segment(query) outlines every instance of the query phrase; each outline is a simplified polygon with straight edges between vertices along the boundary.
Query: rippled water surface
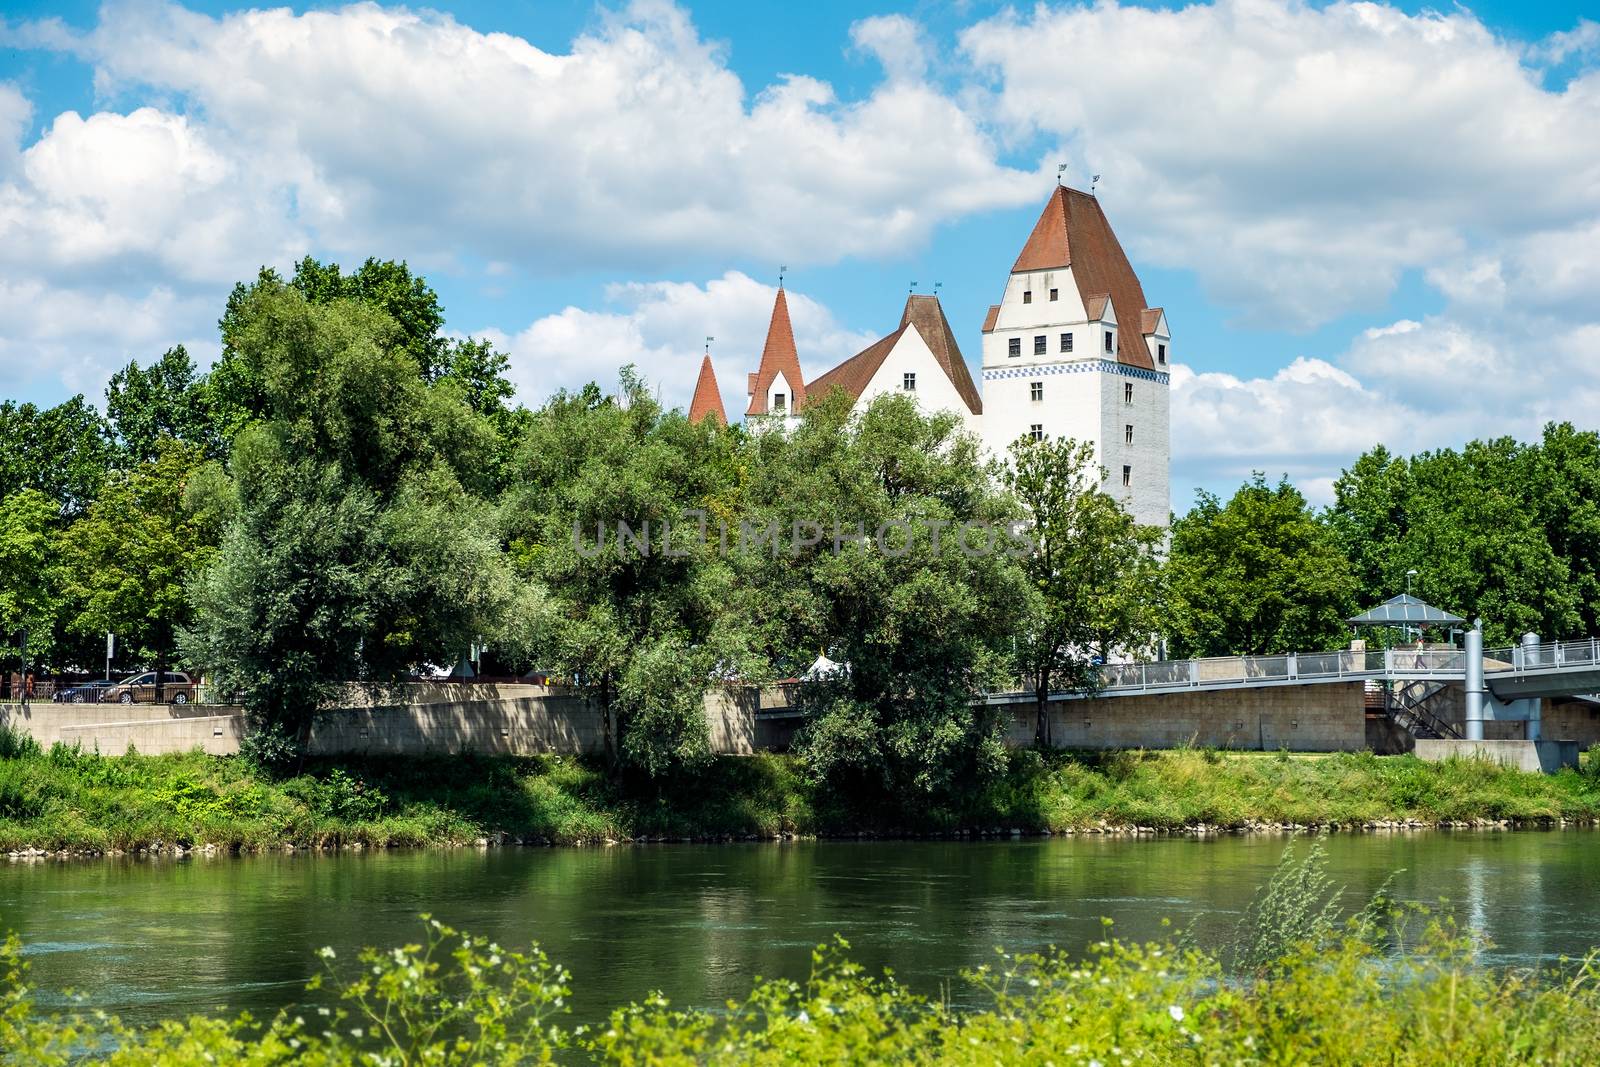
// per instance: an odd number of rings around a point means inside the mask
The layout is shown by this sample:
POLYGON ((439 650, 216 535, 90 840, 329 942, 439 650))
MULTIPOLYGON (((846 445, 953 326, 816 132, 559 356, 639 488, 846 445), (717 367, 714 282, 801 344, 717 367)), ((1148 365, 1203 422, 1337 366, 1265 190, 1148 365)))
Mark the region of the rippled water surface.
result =
MULTIPOLYGON (((852 941, 854 957, 875 970, 886 965, 923 992, 959 991, 958 971, 989 960, 996 944, 1021 952, 1054 944, 1076 949, 1101 936, 1100 917, 1111 916, 1124 937, 1161 937, 1161 919, 1194 928, 1202 942, 1220 940, 1279 859, 1286 840, 1274 837, 1145 840, 1077 837, 989 842, 856 842, 506 850, 0 864, 0 925, 23 935, 36 987, 55 995, 69 988, 133 1021, 222 1008, 267 1013, 298 1000, 318 947, 331 944, 344 957, 363 944, 390 945, 420 937, 419 912, 511 944, 536 940, 574 972, 576 1018, 590 1020, 657 987, 681 1004, 715 1005, 746 992, 753 975, 805 977, 812 947, 839 932, 852 941)), ((1572 831, 1543 833, 1426 833, 1337 836, 1328 840, 1331 872, 1353 897, 1369 894, 1397 869, 1394 890, 1402 898, 1447 905, 1463 925, 1488 935, 1492 962, 1522 964, 1580 953, 1600 941, 1600 834, 1572 831)))

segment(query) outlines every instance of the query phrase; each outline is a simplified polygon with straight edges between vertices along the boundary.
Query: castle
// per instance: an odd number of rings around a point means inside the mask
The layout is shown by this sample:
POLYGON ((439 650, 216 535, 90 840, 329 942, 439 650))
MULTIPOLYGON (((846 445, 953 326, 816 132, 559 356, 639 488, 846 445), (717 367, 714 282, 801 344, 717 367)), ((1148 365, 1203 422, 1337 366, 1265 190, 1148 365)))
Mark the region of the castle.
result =
MULTIPOLYGON (((1165 526, 1169 519, 1169 394, 1171 338, 1163 309, 1148 306, 1140 283, 1094 195, 1057 186, 1012 267, 999 303, 990 307, 982 330, 981 391, 975 383, 936 295, 909 295, 896 330, 807 384, 803 379, 784 290, 780 284, 758 369, 748 376, 746 419, 754 425, 792 425, 808 399, 839 389, 859 403, 889 392, 912 394, 924 409, 954 411, 997 457, 1020 435, 1068 437, 1091 443, 1106 474, 1105 488, 1140 523, 1165 526)), ((709 353, 703 361, 688 417, 726 419, 709 353)))

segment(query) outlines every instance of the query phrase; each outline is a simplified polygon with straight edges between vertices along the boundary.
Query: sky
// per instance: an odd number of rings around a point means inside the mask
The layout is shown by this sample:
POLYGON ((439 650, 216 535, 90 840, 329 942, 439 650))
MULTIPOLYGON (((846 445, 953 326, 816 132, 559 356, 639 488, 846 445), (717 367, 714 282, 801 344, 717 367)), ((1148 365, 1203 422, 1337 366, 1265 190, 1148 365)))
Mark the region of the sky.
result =
POLYGON ((687 405, 708 335, 727 407, 742 411, 744 373, 754 369, 782 267, 806 375, 818 374, 896 327, 907 290, 938 291, 969 364, 977 365, 981 325, 1064 162, 1068 184, 1095 189, 1153 304, 1165 307, 1172 332, 1173 505, 1182 512, 1198 488, 1226 494, 1254 471, 1290 476, 1314 502, 1327 502, 1339 471, 1377 442, 1403 454, 1501 434, 1533 439, 1549 419, 1600 427, 1600 27, 1576 4, 1403 5, 1226 0, 1188 5, 921 3, 486 3, 274 7, 126 0, 97 5, 6 0, 0 7, 0 396, 51 404, 79 392, 98 402, 112 370, 181 342, 204 364, 218 353, 216 322, 232 284, 310 254, 353 267, 368 256, 406 260, 439 290, 452 334, 491 337, 509 354, 520 398, 530 404, 635 363, 670 405, 687 405))

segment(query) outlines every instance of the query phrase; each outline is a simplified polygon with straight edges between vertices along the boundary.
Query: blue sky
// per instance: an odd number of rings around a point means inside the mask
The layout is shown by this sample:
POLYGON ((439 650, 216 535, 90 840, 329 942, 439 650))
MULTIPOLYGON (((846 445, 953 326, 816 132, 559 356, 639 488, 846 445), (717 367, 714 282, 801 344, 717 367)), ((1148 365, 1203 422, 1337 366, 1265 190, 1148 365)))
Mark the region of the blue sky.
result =
POLYGON ((12 0, 0 21, 0 364, 6 395, 43 402, 100 392, 109 370, 182 341, 208 359, 226 289, 261 263, 284 265, 303 252, 351 263, 369 254, 409 259, 439 288, 454 332, 492 335, 509 350, 525 401, 636 360, 671 402, 685 403, 707 332, 730 409, 754 360, 779 264, 788 264, 802 359, 815 374, 895 326, 908 285, 936 283, 968 361, 976 363, 981 322, 1064 159, 1073 185, 1101 173, 1100 196, 1154 303, 1165 306, 1174 332, 1174 506, 1183 507, 1197 485, 1227 491, 1252 469, 1291 475, 1319 500, 1342 465, 1379 439, 1404 452, 1504 432, 1528 437, 1552 417, 1594 426, 1600 306, 1600 32, 1577 5, 1496 4, 1436 11, 1417 5, 1304 5, 1245 0, 1196 5, 801 4, 455 4, 251 9, 217 3, 44 4, 12 0))

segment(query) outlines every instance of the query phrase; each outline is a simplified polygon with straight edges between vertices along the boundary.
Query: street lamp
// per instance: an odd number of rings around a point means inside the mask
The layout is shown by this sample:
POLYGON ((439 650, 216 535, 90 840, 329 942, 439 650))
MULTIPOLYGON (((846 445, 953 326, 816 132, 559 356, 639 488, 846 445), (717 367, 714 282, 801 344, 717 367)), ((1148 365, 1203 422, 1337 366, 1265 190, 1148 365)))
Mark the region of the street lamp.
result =
MULTIPOLYGON (((1409 598, 1411 592, 1413 579, 1417 576, 1418 572, 1415 568, 1407 569, 1406 576, 1406 593, 1409 598)), ((1405 628, 1406 640, 1409 641, 1411 634, 1411 628, 1408 622, 1405 628)))

